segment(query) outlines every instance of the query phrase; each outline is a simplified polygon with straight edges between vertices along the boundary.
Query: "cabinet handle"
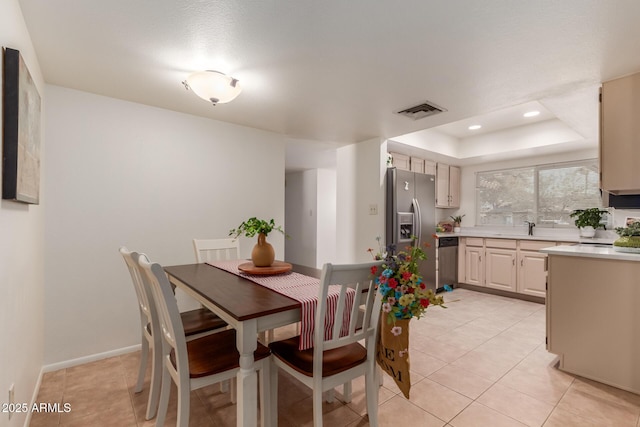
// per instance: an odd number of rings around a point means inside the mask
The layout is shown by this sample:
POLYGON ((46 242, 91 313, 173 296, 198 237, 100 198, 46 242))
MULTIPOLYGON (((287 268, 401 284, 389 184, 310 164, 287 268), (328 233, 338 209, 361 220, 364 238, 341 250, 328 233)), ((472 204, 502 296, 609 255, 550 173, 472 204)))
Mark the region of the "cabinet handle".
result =
POLYGON ((524 265, 523 262, 525 260, 521 259, 521 263, 520 263, 522 267, 524 265))

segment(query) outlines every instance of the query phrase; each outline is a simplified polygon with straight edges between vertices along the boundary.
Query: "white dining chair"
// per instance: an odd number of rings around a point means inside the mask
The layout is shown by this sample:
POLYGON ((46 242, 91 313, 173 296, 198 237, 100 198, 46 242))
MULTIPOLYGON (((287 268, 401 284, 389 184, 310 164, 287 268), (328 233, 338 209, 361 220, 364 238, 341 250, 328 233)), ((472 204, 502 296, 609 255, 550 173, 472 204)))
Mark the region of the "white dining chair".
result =
MULTIPOLYGON (((373 266, 381 267, 381 261, 361 264, 343 265, 325 264, 321 276, 317 310, 315 315, 314 348, 306 350, 298 350, 300 336, 268 344, 272 352, 271 390, 272 407, 277 408, 278 370, 282 369, 311 389, 313 393, 313 418, 315 427, 322 427, 322 400, 323 392, 331 391, 337 386, 346 384, 358 377, 365 375, 366 403, 370 426, 377 427, 378 393, 379 380, 375 362, 376 337, 381 307, 381 299, 373 284, 371 270, 373 266), (340 336, 346 304, 347 289, 354 289, 354 302, 349 313, 349 327, 346 335, 340 336), (327 296, 330 284, 339 286, 340 294, 335 312, 330 314, 327 307, 327 296), (324 340, 325 329, 317 325, 325 325, 325 315, 333 315, 333 326, 331 338, 324 340), (364 347, 358 342, 364 340, 364 347)), ((275 409, 272 409, 272 424, 277 423, 275 409)))
MULTIPOLYGON (((147 256, 140 256, 139 264, 143 273, 143 280, 151 290, 158 313, 162 339, 162 384, 156 422, 156 426, 164 426, 172 381, 177 386, 177 427, 185 427, 189 426, 190 391, 234 378, 239 370, 239 354, 236 347, 236 330, 228 329, 190 341, 186 341, 178 308, 170 283, 161 265, 149 262, 147 256)), ((268 393, 269 367, 269 349, 259 343, 254 355, 254 367, 259 371, 261 419, 262 425, 266 426, 270 417, 270 397, 268 393)))
MULTIPOLYGON (((141 337, 141 356, 138 377, 134 390, 137 394, 142 391, 146 374, 148 357, 151 351, 152 358, 149 394, 145 418, 149 420, 155 416, 157 408, 160 390, 161 358, 161 339, 159 335, 159 320, 152 295, 143 280, 138 261, 141 254, 130 251, 125 247, 121 247, 119 250, 125 262, 131 277, 137 297, 140 317, 141 337)), ((199 309, 185 312, 180 314, 186 337, 192 339, 224 329, 228 326, 223 320, 209 310, 199 309)))
POLYGON ((239 241, 236 239, 232 239, 193 239, 193 244, 197 263, 235 259, 239 259, 240 257, 239 241))

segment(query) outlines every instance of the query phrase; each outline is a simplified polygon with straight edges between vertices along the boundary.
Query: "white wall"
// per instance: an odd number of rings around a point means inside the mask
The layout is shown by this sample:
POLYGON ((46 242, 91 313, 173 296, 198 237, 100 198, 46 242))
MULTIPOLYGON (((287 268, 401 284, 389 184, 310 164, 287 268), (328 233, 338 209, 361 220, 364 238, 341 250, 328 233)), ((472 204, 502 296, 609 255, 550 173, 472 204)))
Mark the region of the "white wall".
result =
POLYGON ((317 238, 316 267, 321 268, 326 262, 336 263, 336 208, 337 186, 337 177, 336 170, 330 169, 317 169, 317 216, 318 220, 317 225, 317 238))
MULTIPOLYGON (((45 128, 48 144, 48 163, 43 180, 47 194, 47 214, 45 220, 46 331, 45 340, 45 364, 52 364, 139 344, 138 318, 134 292, 118 249, 122 245, 148 254, 152 260, 168 265, 194 262, 191 239, 226 237, 229 230, 251 216, 274 219, 279 224, 284 225, 284 142, 282 136, 266 132, 49 85, 46 89, 47 109, 45 128)), ((268 239, 281 257, 284 253, 284 236, 272 232, 268 239)), ((242 237, 241 250, 243 256, 249 257, 254 241, 242 237)))
POLYGON ((370 261, 372 256, 367 252, 367 248, 377 248, 376 236, 384 237, 384 181, 386 166, 387 143, 377 138, 338 149, 337 166, 337 218, 336 263, 350 263, 370 261), (377 205, 378 215, 369 215, 369 205, 377 205))
POLYGON ((285 243, 285 260, 295 264, 316 267, 317 247, 316 243, 317 239, 317 170, 312 169, 305 171, 286 174, 285 207, 285 220, 287 225, 286 232, 289 236, 285 243))
POLYGON ((336 238, 336 170, 324 169, 310 169, 302 172, 286 173, 285 211, 285 218, 287 225, 287 234, 291 237, 285 241, 286 258, 288 262, 319 268, 328 262, 335 262, 336 238))
MULTIPOLYGON (((5 403, 10 385, 14 384, 16 403, 31 403, 37 385, 42 364, 44 329, 43 306, 43 236, 44 212, 47 206, 46 192, 41 189, 39 205, 27 205, 6 200, 0 201, 0 397, 0 403, 5 403)), ((17 0, 2 0, 0 4, 0 45, 19 50, 44 101, 44 83, 37 58, 17 0)), ((24 426, 26 413, 15 413, 10 422, 6 413, 0 413, 0 426, 24 426)), ((41 172, 45 167, 45 139, 41 139, 41 172)), ((2 106, 0 101, 0 130, 2 126, 2 106)))

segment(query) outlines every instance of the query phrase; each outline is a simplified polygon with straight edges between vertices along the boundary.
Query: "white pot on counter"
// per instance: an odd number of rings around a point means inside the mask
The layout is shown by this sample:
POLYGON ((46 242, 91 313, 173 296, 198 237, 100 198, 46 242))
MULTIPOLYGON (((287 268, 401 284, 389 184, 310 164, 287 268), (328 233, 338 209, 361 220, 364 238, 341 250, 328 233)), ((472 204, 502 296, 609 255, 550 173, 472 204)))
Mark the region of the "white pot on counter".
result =
POLYGON ((461 230, 461 228, 459 227, 454 227, 453 229, 454 233, 459 233, 461 230))
POLYGON ((586 226, 584 227, 580 227, 580 236, 583 237, 594 237, 595 235, 595 231, 594 227, 590 226, 586 226))

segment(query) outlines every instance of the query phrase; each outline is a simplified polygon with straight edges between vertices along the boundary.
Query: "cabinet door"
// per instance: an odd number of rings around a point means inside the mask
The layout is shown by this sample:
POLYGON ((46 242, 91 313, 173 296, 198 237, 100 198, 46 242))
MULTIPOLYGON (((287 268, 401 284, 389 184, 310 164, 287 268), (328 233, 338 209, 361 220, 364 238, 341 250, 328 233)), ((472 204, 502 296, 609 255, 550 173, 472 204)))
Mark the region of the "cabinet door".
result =
POLYGON ((547 278, 546 263, 547 255, 537 252, 521 251, 519 255, 518 268, 518 282, 517 291, 524 294, 542 297, 546 297, 546 284, 547 278))
POLYGON ((601 123, 600 160, 601 188, 614 193, 618 192, 622 193, 640 190, 640 170, 637 166, 637 160, 640 156, 640 122, 638 118, 640 111, 640 73, 603 83, 601 103, 601 123))
POLYGON ((407 155, 402 154, 393 152, 388 153, 392 156, 392 165, 397 168, 403 170, 410 170, 410 157, 407 155))
POLYGON ((449 166, 449 203, 450 207, 456 208, 460 207, 460 168, 455 166, 449 166))
POLYGON ((437 163, 436 170, 436 207, 449 207, 449 165, 441 163, 437 163))
POLYGON ((425 174, 436 175, 436 163, 432 161, 426 160, 425 161, 425 174))
POLYGON ((425 160, 420 158, 414 157, 410 157, 410 163, 411 171, 419 173, 425 173, 425 160))
POLYGON ((516 291, 516 252, 513 250, 499 249, 486 249, 486 264, 485 269, 486 273, 485 280, 486 286, 490 288, 499 289, 514 292, 516 291))
POLYGON ((467 246, 465 253, 465 283, 480 286, 484 286, 484 275, 483 260, 484 248, 472 247, 467 246))

